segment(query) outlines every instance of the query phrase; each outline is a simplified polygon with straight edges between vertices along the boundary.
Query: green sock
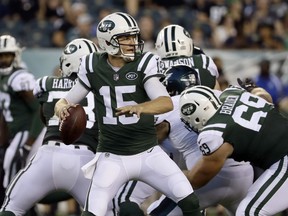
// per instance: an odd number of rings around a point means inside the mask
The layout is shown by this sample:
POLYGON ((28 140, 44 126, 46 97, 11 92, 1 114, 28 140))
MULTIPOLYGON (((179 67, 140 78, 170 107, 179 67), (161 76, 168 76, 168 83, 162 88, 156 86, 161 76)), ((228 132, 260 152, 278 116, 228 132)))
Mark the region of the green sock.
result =
POLYGON ((15 214, 13 212, 9 211, 2 211, 4 212, 0 212, 0 216, 15 216, 15 214))
POLYGON ((178 202, 178 205, 181 209, 183 213, 183 216, 201 216, 200 210, 198 197, 193 193, 178 202))
POLYGON ((128 201, 127 201, 125 202, 124 202, 119 205, 120 211, 120 212, 119 216, 144 216, 144 213, 140 208, 137 203, 128 201))

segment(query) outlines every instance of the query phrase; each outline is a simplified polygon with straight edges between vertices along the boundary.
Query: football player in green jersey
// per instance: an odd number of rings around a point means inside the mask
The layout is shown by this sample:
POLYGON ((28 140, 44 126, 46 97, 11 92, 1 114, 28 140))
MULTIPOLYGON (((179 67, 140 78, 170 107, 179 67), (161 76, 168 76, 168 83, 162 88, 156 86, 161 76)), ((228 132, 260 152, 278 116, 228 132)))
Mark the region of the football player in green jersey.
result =
POLYGON ((50 200, 55 202, 65 198, 52 196, 46 197, 46 195, 55 191, 63 190, 73 196, 83 208, 90 181, 84 177, 81 167, 94 158, 98 140, 98 126, 96 122, 95 107, 95 99, 93 94, 89 93, 80 103, 84 108, 87 115, 87 122, 85 131, 81 137, 73 144, 67 145, 62 142, 59 129, 59 118, 54 115, 54 106, 58 99, 63 97, 72 87, 76 83, 78 69, 81 57, 90 53, 97 52, 96 46, 93 42, 86 39, 79 38, 72 41, 66 46, 60 58, 60 65, 61 77, 51 76, 46 76, 38 79, 34 91, 41 105, 42 114, 42 118, 47 128, 42 145, 35 154, 24 169, 20 170, 8 187, 6 191, 6 196, 0 212, 1 216, 16 216, 24 215, 27 210, 40 200, 46 203, 50 200), (44 196, 46 200, 41 200, 44 196))
POLYGON ((59 100, 55 107, 55 113, 63 120, 68 115, 67 108, 82 99, 89 91, 93 91, 97 99, 96 113, 99 126, 99 143, 95 158, 82 168, 86 176, 92 180, 84 210, 83 215, 91 215, 104 216, 107 210, 107 206, 121 186, 130 179, 138 179, 145 182, 163 193, 175 201, 182 210, 184 215, 200 215, 199 203, 189 182, 181 170, 158 145, 154 121, 154 115, 164 113, 173 109, 172 101, 166 89, 159 80, 160 74, 157 67, 158 57, 150 52, 142 53, 143 47, 143 42, 140 38, 140 31, 135 19, 126 13, 117 12, 104 17, 97 26, 97 36, 100 47, 105 51, 100 54, 96 53, 83 57, 78 74, 79 80, 63 99, 59 100))
POLYGON ((220 90, 220 86, 217 80, 219 75, 217 67, 214 62, 212 58, 208 56, 199 48, 194 45, 193 40, 190 35, 186 29, 179 25, 172 24, 165 27, 158 33, 155 45, 156 51, 161 58, 159 66, 161 72, 165 72, 168 69, 174 65, 185 65, 196 69, 199 75, 201 81, 201 85, 220 90))
MULTIPOLYGON (((218 70, 214 62, 211 57, 207 56, 200 48, 194 46, 193 41, 189 33, 182 26, 173 24, 165 27, 158 33, 157 38, 155 45, 156 52, 161 58, 159 65, 160 72, 164 74, 168 71, 175 66, 179 66, 181 69, 181 66, 195 69, 199 78, 200 84, 203 85, 220 90, 219 84, 217 80, 218 76, 218 70)), ((113 200, 117 200, 115 205, 116 209, 121 209, 125 202, 129 202, 134 201, 139 205, 149 194, 154 192, 154 190, 148 189, 150 187, 144 184, 130 182, 121 187, 121 191, 118 192, 117 197, 113 200)), ((166 122, 162 122, 155 126, 159 129, 168 131, 171 129, 169 124, 166 122)), ((160 134, 158 131, 158 137, 160 134)), ((174 158, 175 160, 175 153, 174 158)))
POLYGON ((181 94, 180 101, 180 114, 182 119, 194 130, 200 132, 197 141, 199 147, 202 153, 202 156, 197 163, 187 174, 187 176, 194 187, 199 188, 208 183, 220 170, 227 159, 232 158, 238 161, 248 161, 252 164, 264 170, 264 171, 250 187, 246 196, 241 202, 236 211, 236 216, 249 215, 274 215, 288 208, 288 200, 284 198, 288 191, 288 132, 288 120, 275 108, 273 104, 255 94, 263 96, 268 99, 266 90, 257 87, 251 90, 251 93, 240 87, 232 87, 225 89, 218 98, 209 87, 197 86, 186 90, 181 94))
MULTIPOLYGON (((33 146, 40 146, 43 136, 39 137, 44 126, 39 118, 39 104, 33 95, 33 89, 35 85, 35 77, 24 67, 22 67, 21 55, 22 49, 17 42, 15 38, 9 35, 2 35, 0 38, 0 111, 1 111, 8 129, 9 134, 8 139, 9 143, 5 153, 3 166, 5 173, 3 184, 4 188, 6 188, 8 184, 19 169, 25 165, 29 153, 33 146)), ((1 133, 5 133, 2 130, 1 133)))

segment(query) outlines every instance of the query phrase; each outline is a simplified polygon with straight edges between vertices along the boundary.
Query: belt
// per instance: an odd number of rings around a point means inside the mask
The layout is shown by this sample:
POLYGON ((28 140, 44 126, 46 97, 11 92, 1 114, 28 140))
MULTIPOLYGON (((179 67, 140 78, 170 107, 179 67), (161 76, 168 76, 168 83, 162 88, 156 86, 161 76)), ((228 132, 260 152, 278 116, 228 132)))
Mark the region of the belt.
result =
POLYGON ((43 145, 57 146, 61 147, 59 146, 68 146, 75 149, 87 149, 93 152, 94 153, 95 153, 95 149, 94 151, 90 146, 84 145, 75 145, 73 144, 67 145, 62 142, 56 141, 46 141, 48 142, 44 142, 43 145))

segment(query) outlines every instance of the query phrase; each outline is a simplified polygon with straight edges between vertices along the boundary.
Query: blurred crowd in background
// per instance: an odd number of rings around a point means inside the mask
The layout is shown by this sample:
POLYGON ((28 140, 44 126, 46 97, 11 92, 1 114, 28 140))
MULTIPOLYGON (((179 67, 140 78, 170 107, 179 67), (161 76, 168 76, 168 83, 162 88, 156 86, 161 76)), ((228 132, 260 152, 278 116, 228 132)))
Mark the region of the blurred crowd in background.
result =
POLYGON ((168 0, 57 0, 0 0, 0 34, 8 33, 14 35, 25 47, 63 47, 71 40, 79 37, 83 37, 94 40, 96 35, 95 29, 100 19, 109 13, 117 11, 127 12, 136 18, 142 32, 142 37, 146 43, 146 51, 154 47, 155 37, 162 27, 172 23, 181 25, 190 31, 195 44, 201 48, 220 49, 263 49, 284 50, 288 50, 288 3, 284 0, 168 0))
MULTIPOLYGON (((17 38, 21 45, 27 48, 62 48, 73 39, 81 37, 90 39, 97 43, 96 36, 96 26, 102 18, 112 12, 119 11, 126 12, 135 17, 141 30, 141 36, 145 43, 145 51, 153 50, 157 34, 164 27, 170 24, 179 24, 186 28, 191 34, 195 45, 203 49, 238 50, 257 50, 288 51, 288 0, 168 0, 52 0, 0 0, 0 35, 9 34, 17 38)), ((271 73, 270 62, 263 58, 263 62, 259 62, 259 74, 255 79, 259 85, 265 85, 277 102, 288 94, 288 76, 282 72, 278 77, 271 73), (287 80, 279 81, 279 76, 287 80), (281 89, 281 82, 285 84, 281 89)), ((225 77, 219 77, 226 83, 225 77)), ((220 76, 222 70, 219 65, 220 76)))
MULTIPOLYGON (((27 48, 63 48, 71 40, 81 37, 93 40, 97 45, 96 34, 96 26, 101 19, 112 12, 120 11, 129 13, 137 19, 141 32, 141 36, 145 43, 144 51, 154 50, 156 36, 162 28, 170 24, 180 24, 190 32, 195 45, 203 49, 232 50, 258 50, 262 52, 266 50, 278 52, 288 50, 288 0, 282 0, 157 0, 0 0, 0 35, 9 34, 17 38, 21 45, 27 48)), ((257 77, 252 77, 257 84, 265 87, 274 98, 276 105, 288 96, 288 72, 278 71, 271 73, 270 59, 263 59, 257 62, 259 69, 257 77)), ((218 65, 220 80, 225 88, 229 83, 225 74, 222 59, 216 56, 215 60, 218 65)), ((281 65, 288 64, 288 58, 277 60, 281 65)), ((288 99, 283 106, 288 107, 288 99)))

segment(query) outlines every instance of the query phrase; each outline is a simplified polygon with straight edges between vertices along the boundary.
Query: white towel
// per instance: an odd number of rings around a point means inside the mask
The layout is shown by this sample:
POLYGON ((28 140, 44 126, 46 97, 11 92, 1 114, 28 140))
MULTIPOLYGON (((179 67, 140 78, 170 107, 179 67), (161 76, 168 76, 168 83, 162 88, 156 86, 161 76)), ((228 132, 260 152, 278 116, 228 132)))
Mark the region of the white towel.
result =
POLYGON ((96 153, 95 157, 90 161, 88 163, 81 167, 82 172, 83 170, 84 176, 84 177, 88 179, 92 179, 93 175, 96 165, 97 162, 101 153, 96 153))

